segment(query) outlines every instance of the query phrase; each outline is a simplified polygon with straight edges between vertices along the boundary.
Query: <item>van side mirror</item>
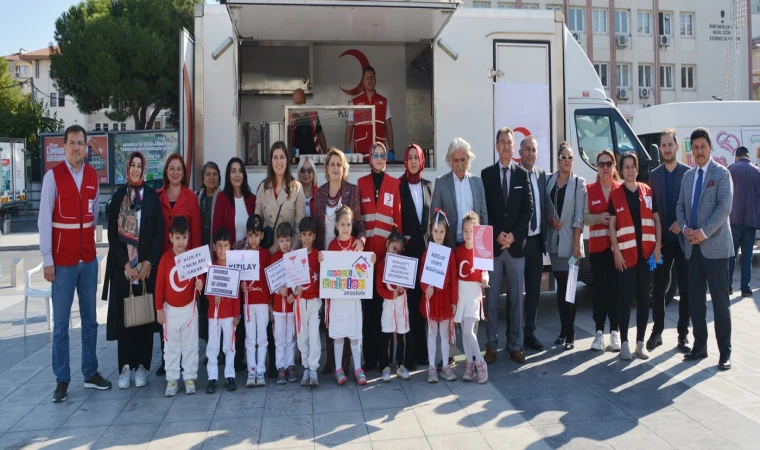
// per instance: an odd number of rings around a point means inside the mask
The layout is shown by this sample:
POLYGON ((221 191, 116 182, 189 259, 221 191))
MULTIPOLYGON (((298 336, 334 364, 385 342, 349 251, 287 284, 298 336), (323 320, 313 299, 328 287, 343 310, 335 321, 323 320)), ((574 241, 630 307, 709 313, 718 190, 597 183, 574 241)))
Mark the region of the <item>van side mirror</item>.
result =
MULTIPOLYGON (((639 154, 639 168, 638 181, 648 184, 651 170, 658 166, 658 160, 653 159, 648 153, 640 149, 639 154)), ((658 155, 657 151, 654 155, 658 155)))
POLYGON ((659 149, 657 144, 651 144, 649 154, 652 161, 652 168, 654 168, 658 167, 661 163, 660 158, 660 154, 659 149))

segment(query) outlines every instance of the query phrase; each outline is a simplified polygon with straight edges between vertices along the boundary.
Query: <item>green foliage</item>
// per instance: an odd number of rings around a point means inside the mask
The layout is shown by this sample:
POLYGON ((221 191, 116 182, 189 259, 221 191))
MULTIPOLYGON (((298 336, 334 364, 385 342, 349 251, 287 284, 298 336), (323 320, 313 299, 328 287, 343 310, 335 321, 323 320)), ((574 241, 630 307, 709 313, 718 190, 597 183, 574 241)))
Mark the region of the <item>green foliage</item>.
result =
POLYGON ((64 94, 74 97, 80 110, 85 113, 93 113, 105 107, 109 107, 108 118, 121 122, 130 116, 134 118, 136 129, 151 128, 155 118, 161 110, 169 108, 175 116, 179 106, 179 32, 183 27, 192 31, 194 4, 200 0, 86 0, 72 7, 57 20, 54 38, 58 47, 51 50, 51 76, 64 94))
POLYGON ((19 102, 22 97, 21 89, 18 80, 14 79, 9 71, 9 64, 4 58, 0 58, 0 109, 4 109, 19 102))

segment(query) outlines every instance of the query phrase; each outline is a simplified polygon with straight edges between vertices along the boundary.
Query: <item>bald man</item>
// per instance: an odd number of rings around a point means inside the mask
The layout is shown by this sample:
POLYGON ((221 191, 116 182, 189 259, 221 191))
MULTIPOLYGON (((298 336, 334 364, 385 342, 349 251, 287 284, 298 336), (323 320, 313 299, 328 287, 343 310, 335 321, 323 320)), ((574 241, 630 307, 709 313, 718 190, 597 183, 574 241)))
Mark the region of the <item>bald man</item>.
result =
MULTIPOLYGON (((327 148, 326 141, 318 115, 316 111, 298 110, 290 110, 288 142, 290 148, 297 148, 300 155, 317 154, 323 154, 327 148)), ((306 104, 305 94, 302 89, 296 89, 293 93, 293 103, 296 105, 302 105, 306 104)))

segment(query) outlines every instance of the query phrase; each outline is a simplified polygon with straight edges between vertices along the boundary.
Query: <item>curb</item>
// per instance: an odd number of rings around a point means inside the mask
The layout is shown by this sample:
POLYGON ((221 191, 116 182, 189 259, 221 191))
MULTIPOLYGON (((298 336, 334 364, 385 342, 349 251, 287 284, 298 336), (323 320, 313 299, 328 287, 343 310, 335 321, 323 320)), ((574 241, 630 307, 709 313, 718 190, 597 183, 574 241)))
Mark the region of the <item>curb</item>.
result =
MULTIPOLYGON (((39 246, 37 243, 36 245, 14 246, 0 246, 0 251, 6 252, 7 251, 39 251, 39 246)), ((107 243, 96 243, 96 248, 108 248, 109 244, 107 243)))

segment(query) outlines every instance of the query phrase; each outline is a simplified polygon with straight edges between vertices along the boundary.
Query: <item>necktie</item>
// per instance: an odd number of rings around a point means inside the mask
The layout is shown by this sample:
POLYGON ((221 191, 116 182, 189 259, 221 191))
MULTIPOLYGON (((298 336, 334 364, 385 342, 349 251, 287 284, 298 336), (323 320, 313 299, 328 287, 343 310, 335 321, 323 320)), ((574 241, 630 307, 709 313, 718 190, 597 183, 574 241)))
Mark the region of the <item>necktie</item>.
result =
POLYGON ((703 181, 703 171, 700 167, 698 170, 698 175, 694 192, 693 200, 691 208, 690 217, 690 224, 692 229, 698 229, 698 220, 697 211, 701 193, 703 181))
POLYGON ((502 179, 502 183, 503 199, 505 207, 506 208, 508 200, 509 192, 508 194, 509 188, 507 181, 507 174, 508 168, 502 168, 503 175, 502 179))
MULTIPOLYGON (((531 217, 530 226, 531 231, 534 233, 537 227, 537 206, 535 200, 534 202, 534 209, 533 213, 531 217)), ((534 173, 531 171, 529 175, 529 180, 531 183, 531 187, 533 186, 532 181, 533 181, 534 173)))

